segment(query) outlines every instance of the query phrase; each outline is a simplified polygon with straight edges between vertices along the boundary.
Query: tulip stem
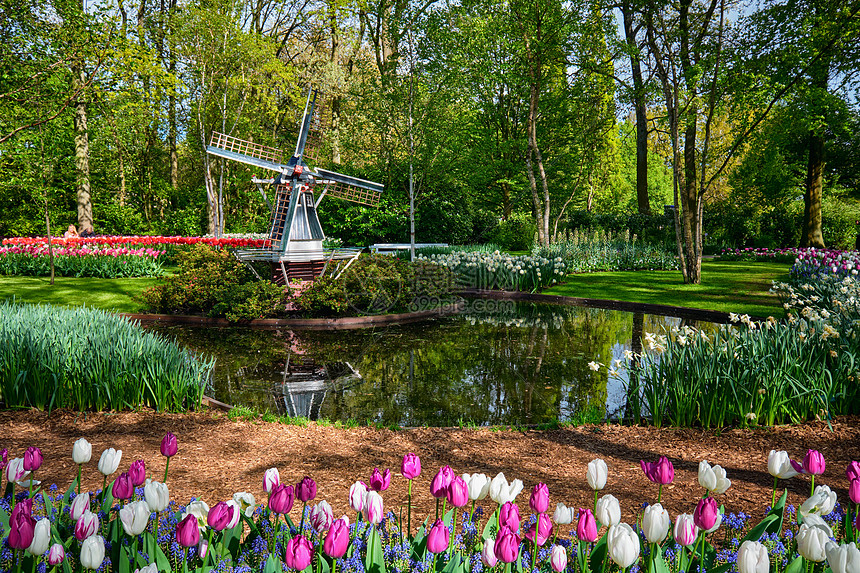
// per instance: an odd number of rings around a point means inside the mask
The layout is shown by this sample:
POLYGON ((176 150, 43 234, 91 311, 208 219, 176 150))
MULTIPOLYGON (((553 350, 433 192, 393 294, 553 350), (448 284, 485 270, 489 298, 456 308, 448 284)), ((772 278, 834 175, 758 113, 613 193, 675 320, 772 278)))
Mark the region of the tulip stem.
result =
POLYGON ((107 475, 103 475, 103 479, 102 496, 101 502, 103 503, 106 498, 106 485, 107 475))
POLYGON ((212 544, 213 530, 210 526, 208 533, 208 538, 207 543, 206 558, 204 561, 204 568, 205 566, 205 562, 211 559, 213 567, 215 563, 214 557, 212 557, 212 544))
POLYGON ((24 549, 20 549, 20 554, 19 558, 17 562, 17 569, 18 573, 21 573, 23 560, 25 554, 25 550, 24 549))
POLYGON ((437 521, 439 518, 439 498, 436 498, 436 502, 435 515, 437 521))
POLYGON ((534 542, 533 557, 532 555, 531 569, 535 569, 537 565, 537 561, 538 541, 540 527, 541 513, 538 513, 535 528, 534 542))
POLYGON ((810 497, 814 494, 815 482, 815 474, 811 474, 811 488, 810 497))
POLYGON ((299 531, 298 533, 299 535, 303 535, 303 528, 305 517, 305 511, 307 506, 307 502, 304 502, 302 514, 299 531))
POLYGON ((407 532, 407 537, 410 541, 412 540, 411 517, 411 504, 412 492, 411 494, 412 486, 412 479, 409 479, 408 482, 408 511, 407 532))
POLYGON ((457 518, 456 507, 453 513, 453 529, 451 534, 449 538, 449 548, 448 546, 449 561, 452 551, 453 551, 454 539, 456 535, 456 528, 457 518))
POLYGON ((776 490, 778 483, 778 477, 774 477, 774 483, 772 497, 772 501, 771 508, 772 510, 775 506, 776 498, 776 490))
POLYGON ((77 488, 77 494, 80 495, 81 487, 81 486, 82 464, 78 464, 77 488))
POLYGON ((594 496, 593 511, 595 514, 596 516, 596 506, 598 499, 598 490, 594 490, 594 496))
POLYGON ((336 573, 337 562, 337 558, 332 558, 332 564, 331 573, 336 573))
MULTIPOLYGON (((663 484, 659 484, 658 491, 658 498, 657 503, 661 503, 661 499, 662 493, 663 484)), ((595 507, 596 509, 596 504, 595 507)))
POLYGON ((170 457, 167 457, 163 482, 166 483, 167 481, 168 471, 170 459, 170 457))

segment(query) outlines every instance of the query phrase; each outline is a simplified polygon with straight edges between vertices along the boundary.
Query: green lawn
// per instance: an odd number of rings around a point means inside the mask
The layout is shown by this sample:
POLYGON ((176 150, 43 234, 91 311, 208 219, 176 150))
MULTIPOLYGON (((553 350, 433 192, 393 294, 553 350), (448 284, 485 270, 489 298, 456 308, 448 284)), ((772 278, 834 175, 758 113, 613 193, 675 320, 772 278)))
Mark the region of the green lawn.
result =
POLYGON ((784 317, 784 311, 776 297, 768 293, 772 280, 787 280, 791 264, 712 261, 705 260, 703 264, 701 285, 683 284, 680 271, 652 271, 587 273, 568 276, 565 283, 554 286, 541 292, 545 294, 659 304, 745 314, 761 317, 772 316, 779 318, 784 317))
POLYGON ((107 310, 122 312, 138 312, 142 305, 133 299, 144 290, 158 283, 158 278, 121 278, 111 279, 89 278, 55 277, 55 284, 51 285, 48 277, 36 277, 0 276, 0 300, 15 298, 17 300, 30 303, 44 303, 68 306, 85 306, 107 310))

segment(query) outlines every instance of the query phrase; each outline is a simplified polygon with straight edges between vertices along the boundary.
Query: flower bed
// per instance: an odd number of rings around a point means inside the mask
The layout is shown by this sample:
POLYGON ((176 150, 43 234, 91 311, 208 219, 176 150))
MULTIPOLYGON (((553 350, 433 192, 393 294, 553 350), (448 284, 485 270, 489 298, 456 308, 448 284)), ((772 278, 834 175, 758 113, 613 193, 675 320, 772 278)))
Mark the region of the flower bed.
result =
MULTIPOLYGON (((55 245, 74 246, 90 245, 117 246, 158 246, 162 248, 171 245, 183 245, 206 244, 210 246, 233 248, 262 247, 269 246, 270 242, 268 239, 256 237, 224 237, 220 238, 210 237, 156 236, 116 236, 105 235, 101 236, 63 238, 59 237, 53 237, 51 242, 55 245)), ((28 245, 47 245, 47 237, 15 237, 2 240, 3 245, 19 246, 28 245)))
POLYGON ((841 251, 833 249, 818 249, 810 248, 798 253, 797 258, 791 270, 790 275, 794 280, 812 279, 826 275, 847 276, 856 277, 860 268, 860 256, 857 251, 841 251))
POLYGON ((509 482, 504 475, 456 474, 446 465, 430 480, 422 475, 420 459, 412 453, 404 455, 399 474, 409 483, 407 508, 385 512, 385 493, 394 478, 390 470, 374 469, 367 482, 357 481, 349 489, 349 504, 354 513, 336 519, 329 503, 317 499, 316 482, 307 476, 294 485, 283 484, 277 469, 268 469, 261 478, 269 500, 263 505, 245 491, 210 506, 198 498, 183 506, 169 499, 169 463, 180 449, 175 436, 167 434, 159 450, 164 459, 164 476, 151 461, 137 460, 108 484, 122 462, 122 450, 106 449, 97 463, 105 485, 97 492, 78 492, 81 473, 92 460, 92 446, 83 438, 74 443, 71 454, 78 473, 65 493, 39 491, 37 476, 43 461, 40 449, 32 447, 7 463, 7 450, 1 452, 8 493, 0 502, 1 566, 6 570, 42 568, 42 563, 68 571, 99 570, 124 571, 196 571, 415 572, 549 571, 574 573, 648 570, 655 573, 706 570, 716 573, 767 573, 771 570, 796 573, 826 562, 834 573, 854 573, 860 557, 855 544, 860 483, 860 464, 853 460, 844 472, 850 483, 845 507, 837 503, 837 493, 814 481, 827 467, 822 454, 809 449, 802 461, 791 460, 785 451, 770 451, 767 470, 775 478, 772 496, 762 501, 763 519, 728 512, 715 501, 733 485, 723 468, 701 461, 697 479, 705 494, 673 519, 660 503, 663 489, 674 482, 674 467, 668 458, 639 462, 645 478, 653 483, 656 504, 647 503, 633 525, 620 522, 620 504, 612 494, 600 495, 607 486, 608 466, 597 458, 585 468, 585 480, 595 499, 592 508, 574 510, 559 501, 550 515, 550 489, 541 482, 531 487, 525 520, 516 501, 526 485, 518 479, 509 482), (777 499, 778 485, 801 474, 810 476, 810 497, 796 509, 785 504, 786 492, 777 499), (427 496, 425 488, 412 486, 426 481, 442 509, 438 516, 412 523, 412 496, 427 496))
MULTIPOLYGON (((161 258, 165 251, 147 247, 129 248, 125 246, 83 245, 70 244, 53 246, 53 261, 55 274, 61 276, 112 278, 121 277, 146 277, 162 275, 161 258)), ((49 246, 45 243, 30 243, 0 247, 0 274, 12 276, 46 276, 50 274, 50 259, 49 246)))
POLYGON ((497 250, 493 253, 474 251, 454 251, 446 254, 418 255, 416 259, 430 262, 450 269, 456 276, 457 284, 464 288, 513 290, 518 291, 534 291, 552 284, 562 279, 567 271, 567 266, 561 256, 551 259, 538 255, 521 255, 517 256, 501 253, 497 250))
POLYGON ((749 247, 741 249, 723 249, 717 256, 720 260, 733 261, 774 262, 793 263, 799 254, 803 253, 807 249, 793 248, 774 249, 749 247))

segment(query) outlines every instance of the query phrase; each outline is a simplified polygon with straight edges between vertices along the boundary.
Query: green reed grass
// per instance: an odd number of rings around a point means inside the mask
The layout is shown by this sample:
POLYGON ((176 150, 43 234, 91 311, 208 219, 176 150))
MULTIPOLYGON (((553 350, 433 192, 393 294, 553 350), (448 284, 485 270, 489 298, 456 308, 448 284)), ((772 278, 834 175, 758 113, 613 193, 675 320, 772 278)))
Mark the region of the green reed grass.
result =
POLYGON ((0 396, 6 408, 35 408, 43 410, 62 408, 97 411, 131 409, 143 406, 158 410, 177 411, 198 408, 204 389, 210 378, 214 360, 197 357, 166 338, 143 330, 139 325, 119 316, 90 308, 69 309, 44 305, 23 305, 7 302, 0 303, 0 396))
POLYGON ((590 232, 576 230, 562 232, 555 235, 549 246, 536 246, 531 253, 549 259, 562 258, 569 272, 581 273, 586 272, 624 270, 673 270, 678 268, 677 250, 658 244, 644 243, 628 232, 618 233, 599 231, 590 232))

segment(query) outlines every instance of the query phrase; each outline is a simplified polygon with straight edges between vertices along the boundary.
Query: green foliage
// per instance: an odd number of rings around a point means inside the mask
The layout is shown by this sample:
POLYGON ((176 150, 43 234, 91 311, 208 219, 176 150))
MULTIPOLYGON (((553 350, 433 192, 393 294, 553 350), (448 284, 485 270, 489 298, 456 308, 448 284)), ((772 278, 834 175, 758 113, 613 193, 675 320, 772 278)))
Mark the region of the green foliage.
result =
POLYGON ((508 218, 499 222, 499 223, 490 235, 490 239, 499 245, 500 249, 510 251, 516 251, 527 250, 531 248, 534 238, 536 230, 536 225, 534 219, 529 212, 514 212, 508 218))
POLYGON ((563 233, 556 237, 553 243, 546 247, 538 247, 533 250, 533 254, 550 259, 560 258, 565 262, 568 272, 585 272, 647 269, 652 270, 670 270, 678 268, 676 253, 674 249, 665 247, 661 244, 650 244, 638 241, 627 232, 623 233, 603 232, 604 231, 582 232, 577 230, 572 233, 563 233))
POLYGON ((290 300, 290 294, 288 289, 269 281, 264 280, 240 284, 226 290, 223 294, 223 298, 213 306, 210 315, 217 316, 224 316, 229 322, 236 322, 247 321, 259 318, 266 318, 283 315, 286 307, 290 300))
POLYGON ((209 379, 213 362, 195 357, 170 340, 143 330, 139 325, 113 314, 88 308, 70 309, 49 306, 16 304, 8 301, 0 304, 0 395, 7 408, 36 408, 41 409, 68 408, 79 410, 129 409, 144 406, 159 410, 180 411, 199 407, 203 390, 209 379))
MULTIPOLYGON (((76 254, 60 254, 56 253, 53 260, 55 276, 112 278, 127 277, 157 277, 163 274, 161 262, 158 257, 147 255, 76 254)), ((33 254, 34 250, 29 248, 27 252, 14 253, 12 248, 5 252, 0 247, 0 275, 15 276, 49 276, 51 272, 51 261, 47 248, 43 254, 40 249, 38 256, 33 254)), ((59 251, 59 247, 54 248, 59 251)))
POLYGON ((310 317, 325 316, 340 316, 346 313, 349 307, 342 281, 336 280, 331 276, 316 279, 311 286, 303 290, 301 294, 294 300, 294 307, 303 314, 310 317))

